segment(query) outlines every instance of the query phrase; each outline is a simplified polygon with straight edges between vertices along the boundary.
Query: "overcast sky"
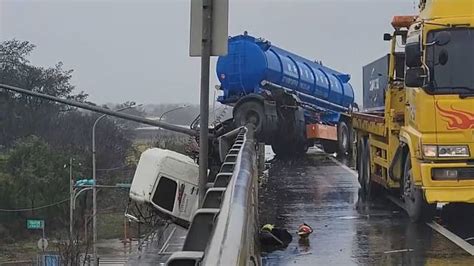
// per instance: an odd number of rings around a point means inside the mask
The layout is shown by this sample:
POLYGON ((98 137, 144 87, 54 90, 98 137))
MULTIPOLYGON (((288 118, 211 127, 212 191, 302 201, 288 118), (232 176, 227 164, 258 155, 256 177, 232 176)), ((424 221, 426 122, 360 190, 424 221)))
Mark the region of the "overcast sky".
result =
MULTIPOLYGON (((38 46, 30 58, 34 65, 51 66, 61 60, 67 69, 74 69, 73 82, 79 90, 83 90, 90 95, 89 99, 98 103, 121 102, 132 100, 142 103, 176 103, 180 102, 199 103, 200 60, 188 57, 190 0, 87 0, 0 0, 0 41, 11 39, 26 40, 38 46)), ((362 75, 362 66, 388 53, 388 43, 382 41, 383 33, 390 31, 390 22, 394 15, 415 14, 413 0, 230 0, 229 35, 236 35, 246 30, 252 35, 266 38, 274 44, 308 58, 322 60, 325 65, 352 75, 352 83, 356 91, 357 99, 361 99, 362 75)), ((211 89, 217 84, 215 72, 215 58, 211 70, 211 89)))

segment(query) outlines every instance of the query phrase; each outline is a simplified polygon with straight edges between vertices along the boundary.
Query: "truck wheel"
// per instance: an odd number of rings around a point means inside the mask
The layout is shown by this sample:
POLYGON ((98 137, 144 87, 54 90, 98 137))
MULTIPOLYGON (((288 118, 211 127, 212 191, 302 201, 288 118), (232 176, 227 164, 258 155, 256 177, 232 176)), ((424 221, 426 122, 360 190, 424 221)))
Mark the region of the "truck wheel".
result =
POLYGON ((364 167, 365 163, 364 159, 365 153, 365 139, 361 138, 360 141, 357 142, 357 160, 358 180, 361 187, 362 193, 366 194, 365 193, 363 185, 364 170, 366 168, 364 167))
POLYGON ((238 106, 234 112, 234 120, 236 127, 244 126, 249 123, 255 124, 255 131, 257 135, 262 131, 263 123, 265 118, 263 105, 256 101, 247 101, 238 106))
POLYGON ((310 145, 308 141, 303 141, 299 143, 296 148, 297 148, 297 155, 302 155, 306 154, 308 150, 310 145))
POLYGON ((363 166, 362 164, 363 170, 362 181, 361 185, 363 189, 364 195, 368 198, 372 198, 379 195, 382 191, 382 187, 377 183, 373 181, 372 177, 371 160, 370 147, 370 143, 367 139, 364 143, 364 150, 363 148, 364 153, 361 159, 363 162, 363 166))
POLYGON ((411 157, 408 155, 405 161, 403 181, 403 194, 402 196, 404 200, 406 210, 412 222, 420 222, 432 220, 435 213, 436 208, 436 204, 428 204, 424 198, 422 189, 415 185, 412 174, 411 157))
POLYGON ((271 146, 273 151, 276 155, 276 156, 280 157, 284 157, 288 156, 288 150, 286 149, 284 144, 277 142, 279 143, 273 143, 271 146))
POLYGON ((332 154, 337 152, 338 148, 338 143, 336 141, 328 140, 321 140, 320 142, 323 147, 324 151, 329 154, 332 154))
POLYGON ((345 121, 341 121, 338 126, 338 150, 340 155, 342 155, 347 154, 350 150, 351 140, 349 128, 346 122, 345 121))

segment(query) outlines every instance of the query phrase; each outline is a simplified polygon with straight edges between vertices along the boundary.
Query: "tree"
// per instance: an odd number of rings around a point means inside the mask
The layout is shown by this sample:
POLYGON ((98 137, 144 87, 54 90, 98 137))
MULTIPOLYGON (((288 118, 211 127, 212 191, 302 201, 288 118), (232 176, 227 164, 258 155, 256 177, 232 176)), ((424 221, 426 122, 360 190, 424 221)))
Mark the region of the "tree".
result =
MULTIPOLYGON (((0 43, 0 83, 16 86, 32 91, 46 93, 53 96, 62 97, 82 101, 86 100, 87 95, 82 92, 78 94, 73 94, 74 87, 70 82, 72 70, 63 70, 63 64, 60 62, 53 67, 48 68, 38 67, 31 65, 27 57, 36 47, 29 42, 23 41, 12 40, 0 43)), ((45 100, 5 91, 1 89, 0 94, 0 124, 0 145, 7 146, 12 145, 15 139, 33 134, 42 136, 48 128, 46 125, 55 120, 61 111, 69 110, 72 108, 45 100)))
MULTIPOLYGON (((30 208, 63 200, 68 197, 69 191, 68 169, 63 167, 69 162, 69 157, 74 157, 77 162, 81 162, 81 168, 74 167, 74 178, 92 178, 91 151, 91 130, 94 122, 100 114, 80 111, 68 106, 29 96, 0 90, 0 208, 9 209, 30 208)), ((84 92, 74 93, 75 87, 71 84, 72 70, 64 70, 61 61, 52 67, 40 67, 32 65, 27 59, 35 47, 32 43, 13 40, 0 43, 0 82, 10 85, 63 98, 85 101, 87 96, 84 92)), ((97 168, 113 168, 124 165, 128 154, 131 148, 130 129, 122 120, 117 120, 106 117, 97 127, 97 168)), ((32 212, 18 212, 0 216, 0 224, 8 225, 12 235, 24 228, 24 218, 34 215, 44 217, 56 224, 58 229, 65 229, 68 222, 68 203, 32 212), (6 219, 15 220, 17 223, 7 223, 6 219)), ((106 184, 110 183, 115 179, 130 177, 130 172, 98 172, 99 183, 106 184)), ((104 202, 113 203, 118 201, 112 193, 104 202)), ((87 203, 84 195, 78 201, 79 205, 87 203)), ((78 218, 84 212, 84 208, 78 208, 78 218)))
MULTIPOLYGON (((69 185, 68 172, 63 166, 67 161, 67 157, 51 148, 46 142, 35 136, 31 136, 26 138, 18 140, 4 157, 3 162, 0 166, 0 208, 11 209, 35 208, 56 202, 62 202, 49 208, 22 212, 17 212, 3 213, 0 217, 0 223, 12 233, 11 235, 17 237, 23 236, 28 233, 24 227, 24 221, 28 218, 42 218, 48 221, 48 228, 63 228, 68 222, 67 218, 68 203, 63 201, 68 198, 69 185)), ((3 235, 2 237, 11 237, 3 235)))

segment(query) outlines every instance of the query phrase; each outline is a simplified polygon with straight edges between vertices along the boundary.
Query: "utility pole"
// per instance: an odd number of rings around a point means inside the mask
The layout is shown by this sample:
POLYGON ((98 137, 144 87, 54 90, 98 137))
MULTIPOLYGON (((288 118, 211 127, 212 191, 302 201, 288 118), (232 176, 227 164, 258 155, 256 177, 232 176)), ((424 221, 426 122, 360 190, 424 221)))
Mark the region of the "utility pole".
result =
POLYGON ((208 160, 209 129, 209 100, 210 66, 212 31, 212 0, 203 0, 202 13, 202 40, 201 63, 201 77, 200 100, 200 141, 199 164, 199 206, 202 205, 205 196, 207 180, 208 160))
MULTIPOLYGON (((92 222, 93 238, 92 242, 93 248, 93 265, 98 265, 98 256, 96 242, 97 244, 97 191, 96 168, 96 146, 95 137, 96 127, 99 121, 100 121, 108 115, 104 114, 95 120, 92 129, 92 162, 93 182, 92 186, 93 196, 93 203, 92 222)), ((119 109, 115 111, 118 112, 123 111, 135 107, 135 102, 134 104, 119 109)))
POLYGON ((70 190, 70 208, 69 215, 70 213, 69 221, 70 219, 69 226, 69 235, 70 241, 70 243, 72 247, 73 237, 73 223, 74 225, 73 216, 73 208, 74 194, 73 185, 74 187, 74 182, 72 172, 72 167, 73 159, 71 156, 69 163, 69 174, 70 186, 69 184, 70 190))
POLYGON ((197 56, 201 57, 201 72, 200 95, 200 124, 199 137, 200 141, 199 164, 199 205, 202 205, 206 190, 208 166, 209 123, 209 96, 210 74, 210 57, 228 54, 228 18, 229 0, 191 0, 190 39, 190 56, 197 56))

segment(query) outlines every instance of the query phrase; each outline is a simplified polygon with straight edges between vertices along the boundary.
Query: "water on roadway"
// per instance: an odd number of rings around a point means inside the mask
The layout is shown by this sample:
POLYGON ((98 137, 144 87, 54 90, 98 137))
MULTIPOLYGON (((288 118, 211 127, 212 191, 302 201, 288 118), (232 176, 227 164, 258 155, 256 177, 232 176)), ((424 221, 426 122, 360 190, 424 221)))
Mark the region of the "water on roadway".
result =
POLYGON ((268 176, 262 181, 260 192, 260 224, 272 223, 279 227, 288 229, 294 236, 293 240, 286 249, 261 254, 265 265, 474 265, 474 258, 425 224, 412 224, 402 210, 388 200, 383 198, 372 200, 368 202, 361 200, 358 195, 359 187, 356 176, 347 169, 342 167, 320 151, 313 149, 305 157, 289 161, 273 160, 268 176), (312 226, 315 232, 309 236, 309 243, 299 242, 296 232, 298 225, 304 222, 312 226))

